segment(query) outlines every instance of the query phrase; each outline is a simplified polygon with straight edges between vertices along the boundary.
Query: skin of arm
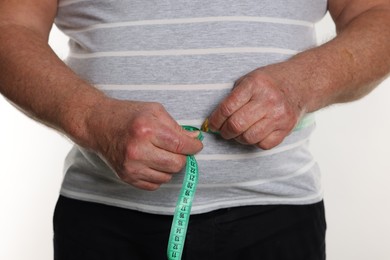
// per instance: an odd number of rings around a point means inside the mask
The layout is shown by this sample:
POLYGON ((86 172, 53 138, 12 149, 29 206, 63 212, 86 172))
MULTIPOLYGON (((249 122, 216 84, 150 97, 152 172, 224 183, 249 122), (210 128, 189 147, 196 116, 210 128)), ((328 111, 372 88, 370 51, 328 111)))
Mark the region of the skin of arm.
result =
POLYGON ((198 134, 183 130, 164 109, 161 104, 141 102, 121 101, 109 98, 73 73, 55 54, 47 43, 49 34, 57 9, 57 0, 9 0, 0 2, 0 93, 21 110, 29 116, 63 133, 79 145, 96 152, 111 166, 123 181, 141 189, 154 190, 171 179, 173 174, 178 172, 184 167, 186 154, 195 154, 203 148, 201 142, 195 138, 198 134))
POLYGON ((255 145, 263 149, 270 149, 281 143, 305 113, 312 112, 332 104, 352 101, 361 98, 367 94, 389 75, 390 69, 390 2, 386 0, 329 0, 328 9, 336 25, 338 35, 331 41, 321 46, 308 50, 296 55, 287 61, 259 68, 238 79, 230 95, 219 104, 209 117, 209 128, 213 131, 219 131, 224 139, 234 139, 241 143, 255 145))

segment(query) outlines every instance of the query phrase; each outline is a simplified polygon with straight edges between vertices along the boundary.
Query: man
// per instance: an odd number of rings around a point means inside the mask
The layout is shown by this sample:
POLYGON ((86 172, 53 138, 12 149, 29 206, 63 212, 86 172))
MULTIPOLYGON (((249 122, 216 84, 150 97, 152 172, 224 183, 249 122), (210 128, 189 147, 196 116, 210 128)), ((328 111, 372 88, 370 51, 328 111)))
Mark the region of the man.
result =
POLYGON ((56 259, 164 259, 173 212, 183 176, 186 154, 198 154, 199 182, 182 259, 325 259, 325 222, 318 168, 305 145, 313 129, 312 112, 335 103, 353 101, 369 93, 390 72, 390 3, 386 0, 366 0, 232 1, 91 1, 51 0, 27 1, 14 0, 0 3, 0 92, 28 115, 66 134, 76 144, 66 159, 65 176, 54 219, 56 259), (56 57, 46 43, 54 18, 58 27, 70 37, 70 54, 65 64, 56 57), (328 9, 338 29, 338 37, 322 46, 315 47, 313 23, 321 19, 328 9), (206 117, 211 131, 219 134, 206 133, 203 143, 196 139, 198 133, 183 130, 180 124, 200 125, 206 117))

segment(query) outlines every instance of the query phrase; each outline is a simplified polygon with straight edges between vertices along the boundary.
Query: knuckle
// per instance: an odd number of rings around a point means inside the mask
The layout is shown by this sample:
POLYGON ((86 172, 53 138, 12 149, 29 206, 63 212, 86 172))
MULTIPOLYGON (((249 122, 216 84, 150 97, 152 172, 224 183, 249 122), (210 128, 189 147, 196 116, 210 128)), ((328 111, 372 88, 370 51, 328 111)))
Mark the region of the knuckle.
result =
POLYGON ((244 122, 242 120, 238 119, 233 119, 233 118, 227 121, 227 127, 229 130, 230 131, 236 134, 240 133, 244 130, 243 125, 244 127, 244 122))
POLYGON ((180 172, 182 170, 186 163, 186 160, 184 156, 180 156, 178 159, 174 160, 173 161, 171 165, 171 168, 172 172, 180 172))
POLYGON ((249 131, 245 132, 242 136, 242 140, 246 143, 252 145, 256 143, 256 133, 255 133, 252 131, 249 131))
POLYGON ((173 148, 175 153, 179 153, 180 155, 184 149, 185 145, 182 139, 180 138, 174 138, 172 141, 173 148))
MULTIPOLYGON (((226 102, 228 101, 223 101, 220 106, 220 112, 223 117, 229 117, 233 111, 231 107, 230 103, 226 102)), ((232 98, 231 100, 233 100, 233 95, 232 98)))
POLYGON ((283 108, 283 104, 281 94, 272 89, 271 89, 267 91, 267 99, 270 104, 274 106, 280 106, 281 103, 283 108))
POLYGON ((138 138, 143 138, 149 136, 153 131, 153 126, 152 128, 146 119, 142 117, 137 117, 139 118, 134 119, 133 123, 131 127, 131 130, 134 136, 138 138))
POLYGON ((293 112, 290 107, 286 102, 279 102, 276 104, 274 104, 274 109, 271 115, 272 115, 272 118, 276 121, 282 120, 285 121, 285 120, 290 118, 293 116, 293 112))
POLYGON ((275 122, 279 122, 285 118, 286 116, 286 114, 283 107, 278 107, 278 109, 275 109, 272 114, 271 117, 275 122))
POLYGON ((160 103, 156 102, 150 102, 150 108, 155 111, 161 111, 159 112, 165 111, 165 110, 164 106, 160 103))
POLYGON ((241 84, 246 86, 246 87, 251 89, 251 90, 256 92, 259 91, 265 90, 269 85, 268 81, 263 77, 265 76, 255 73, 250 73, 243 79, 241 84))
POLYGON ((265 150, 269 150, 275 147, 280 144, 283 140, 283 137, 279 134, 273 134, 272 136, 268 137, 264 140, 260 142, 258 146, 263 149, 265 150))
POLYGON ((136 168, 132 170, 132 173, 133 177, 137 178, 137 179, 142 177, 144 174, 144 170, 139 168, 136 168))
POLYGON ((235 108, 239 107, 240 102, 241 104, 242 89, 240 88, 241 89, 237 89, 230 93, 229 97, 221 102, 220 107, 220 112, 222 116, 227 117, 231 116, 235 111, 235 108))
POLYGON ((167 113, 164 106, 160 103, 156 102, 151 102, 149 105, 149 107, 150 111, 148 113, 150 114, 147 116, 151 116, 156 119, 159 119, 162 115, 167 113))
POLYGON ((244 84, 248 86, 257 85, 259 82, 259 77, 256 76, 252 73, 247 74, 243 79, 242 77, 241 84, 243 84, 244 86, 244 84))
POLYGON ((142 169, 135 167, 127 166, 126 170, 126 174, 125 179, 129 181, 133 181, 138 180, 140 179, 144 172, 142 169))
POLYGON ((239 85, 240 85, 242 81, 246 78, 246 75, 245 75, 241 77, 234 82, 233 88, 235 88, 239 85))

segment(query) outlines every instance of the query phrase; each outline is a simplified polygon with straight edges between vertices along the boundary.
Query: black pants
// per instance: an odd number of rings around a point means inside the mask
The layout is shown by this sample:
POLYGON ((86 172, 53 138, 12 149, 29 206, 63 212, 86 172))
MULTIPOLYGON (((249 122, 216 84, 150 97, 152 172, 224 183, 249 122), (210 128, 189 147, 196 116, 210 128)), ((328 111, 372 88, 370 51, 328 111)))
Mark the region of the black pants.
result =
MULTIPOLYGON (((197 260, 217 259, 226 260, 234 259, 241 260, 325 260, 325 234, 326 228, 324 206, 322 202, 316 204, 299 206, 288 205, 239 207, 219 210, 209 213, 191 216, 182 259, 188 260, 192 259, 197 260)), ((54 242, 55 260, 153 260, 166 259, 166 252, 172 217, 142 213, 136 211, 66 198, 61 196, 58 201, 54 216, 54 242)))

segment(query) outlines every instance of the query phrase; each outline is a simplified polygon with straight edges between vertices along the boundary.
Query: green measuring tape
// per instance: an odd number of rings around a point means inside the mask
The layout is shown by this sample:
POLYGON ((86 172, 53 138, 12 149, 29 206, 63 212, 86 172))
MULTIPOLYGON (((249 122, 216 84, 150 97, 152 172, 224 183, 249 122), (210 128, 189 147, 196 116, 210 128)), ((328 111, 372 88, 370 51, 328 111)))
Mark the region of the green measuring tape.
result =
MULTIPOLYGON (((198 165, 194 155, 187 155, 186 162, 186 167, 184 179, 176 205, 175 211, 171 227, 167 251, 168 260, 180 260, 182 256, 191 210, 198 182, 198 165)), ((308 126, 315 122, 312 114, 308 114, 297 124, 294 130, 299 130, 308 126)), ((202 132, 198 128, 191 126, 181 126, 188 131, 199 131, 198 139, 202 141, 203 137, 202 132)), ((218 134, 218 132, 211 132, 208 126, 208 119, 206 119, 202 125, 201 129, 202 131, 211 133, 218 134)))
MULTIPOLYGON (((194 155, 187 155, 186 162, 186 166, 185 175, 176 206, 172 224, 169 239, 167 251, 167 255, 169 260, 181 259, 189 221, 193 199, 195 194, 198 181, 198 165, 194 155)), ((202 141, 203 140, 203 136, 199 129, 195 127, 189 126, 182 126, 185 130, 192 131, 199 131, 198 139, 202 141)))

